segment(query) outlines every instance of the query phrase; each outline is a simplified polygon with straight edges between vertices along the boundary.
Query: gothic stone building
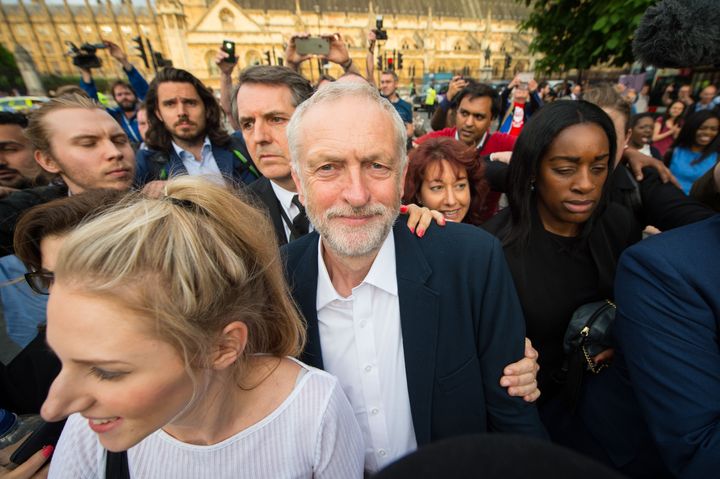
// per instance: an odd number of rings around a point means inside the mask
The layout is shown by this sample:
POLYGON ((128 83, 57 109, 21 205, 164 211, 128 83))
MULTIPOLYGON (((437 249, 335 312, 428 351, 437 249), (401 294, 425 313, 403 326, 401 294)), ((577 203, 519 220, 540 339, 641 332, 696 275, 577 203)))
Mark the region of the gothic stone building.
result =
MULTIPOLYGON (((215 87, 219 85, 217 68, 212 60, 223 40, 234 40, 240 68, 269 61, 275 64, 281 62, 287 39, 295 32, 308 32, 313 35, 340 33, 347 43, 353 59, 364 73, 367 51, 367 34, 375 25, 377 16, 382 15, 389 39, 381 45, 384 54, 397 62, 398 52, 403 54, 403 69, 398 71, 402 83, 421 78, 424 74, 441 72, 462 73, 475 77, 496 78, 532 68, 532 59, 528 52, 530 35, 518 32, 518 26, 528 13, 527 7, 513 0, 182 0, 133 1, 80 0, 53 0, 49 3, 42 0, 0 0, 0 42, 12 51, 18 44, 28 49, 40 73, 77 74, 67 55, 65 41, 97 43, 101 38, 113 41, 123 46, 133 62, 148 78, 152 76, 152 67, 146 68, 135 54, 133 38, 139 35, 150 40, 154 50, 161 53, 177 67, 188 69, 209 85, 215 87), (512 58, 509 68, 504 67, 508 55, 512 58)), ((102 50, 103 67, 96 75, 108 77, 122 77, 121 68, 102 50)), ((322 67, 314 61, 305 63, 303 73, 309 78, 317 78, 322 67)), ((332 66, 326 73, 337 75, 340 68, 332 66)))

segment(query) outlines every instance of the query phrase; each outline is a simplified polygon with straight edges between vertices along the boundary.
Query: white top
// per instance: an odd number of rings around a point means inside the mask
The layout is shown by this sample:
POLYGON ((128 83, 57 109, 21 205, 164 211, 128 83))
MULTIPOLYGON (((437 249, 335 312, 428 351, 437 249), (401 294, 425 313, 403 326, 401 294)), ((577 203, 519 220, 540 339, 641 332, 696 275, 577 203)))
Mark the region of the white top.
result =
MULTIPOLYGON (((275 479, 294 478, 363 478, 363 450, 361 434, 350 407, 335 378, 324 372, 297 362, 307 371, 284 402, 271 414, 256 424, 217 444, 206 446, 186 444, 159 430, 128 450, 128 460, 131 478, 135 479, 260 478, 275 479)), ((100 479, 105 478, 105 452, 96 435, 88 426, 88 421, 79 414, 69 416, 51 463, 49 478, 100 479)))
POLYGON ((395 257, 394 238, 390 232, 363 282, 352 290, 351 296, 344 298, 338 294, 332 284, 322 256, 322 240, 318 249, 318 282, 316 303, 324 369, 337 377, 351 404, 363 434, 365 445, 365 468, 372 473, 417 448, 410 406, 401 329, 395 257))
MULTIPOLYGON (((281 207, 284 211, 291 222, 292 222, 299 213, 299 209, 296 205, 292 203, 292 199, 297 193, 287 190, 270 180, 270 184, 281 207)), ((285 221, 282 221, 287 241, 290 242, 290 229, 288 225, 285 221)))
POLYGON ((182 161, 189 175, 198 176, 204 176, 208 179, 218 184, 225 185, 225 181, 212 152, 212 145, 208 136, 206 135, 201 152, 201 158, 199 162, 191 152, 184 150, 173 141, 172 145, 175 151, 182 161))

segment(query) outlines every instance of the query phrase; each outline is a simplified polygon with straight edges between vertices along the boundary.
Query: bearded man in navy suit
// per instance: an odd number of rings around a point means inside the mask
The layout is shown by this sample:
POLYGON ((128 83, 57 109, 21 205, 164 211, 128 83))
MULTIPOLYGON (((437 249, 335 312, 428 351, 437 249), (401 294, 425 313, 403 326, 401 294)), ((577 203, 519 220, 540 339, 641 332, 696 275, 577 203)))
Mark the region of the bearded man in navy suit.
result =
POLYGON ((329 84, 297 108, 287 128, 294 181, 315 231, 285 247, 288 278, 294 297, 308 322, 308 343, 302 360, 337 376, 354 409, 366 442, 366 470, 373 472, 422 445, 445 438, 465 434, 493 431, 546 437, 534 406, 518 397, 511 397, 501 383, 505 366, 523 357, 525 328, 521 308, 499 242, 478 228, 453 223, 440 230, 431 226, 423 238, 417 238, 403 224, 397 223, 406 161, 404 125, 391 104, 369 86, 360 84, 329 84))

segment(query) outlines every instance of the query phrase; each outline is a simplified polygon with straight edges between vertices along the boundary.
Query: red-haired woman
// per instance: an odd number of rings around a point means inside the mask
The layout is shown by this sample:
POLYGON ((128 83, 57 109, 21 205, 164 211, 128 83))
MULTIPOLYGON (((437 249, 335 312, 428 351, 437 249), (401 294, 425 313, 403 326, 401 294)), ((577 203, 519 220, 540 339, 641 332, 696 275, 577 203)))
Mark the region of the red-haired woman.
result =
POLYGON ((489 212, 484 209, 484 201, 489 188, 484 178, 484 162, 477 160, 474 150, 453 138, 440 137, 427 140, 410 152, 403 200, 404 204, 414 203, 442 212, 447 221, 462 222, 477 225, 488 219, 489 212))

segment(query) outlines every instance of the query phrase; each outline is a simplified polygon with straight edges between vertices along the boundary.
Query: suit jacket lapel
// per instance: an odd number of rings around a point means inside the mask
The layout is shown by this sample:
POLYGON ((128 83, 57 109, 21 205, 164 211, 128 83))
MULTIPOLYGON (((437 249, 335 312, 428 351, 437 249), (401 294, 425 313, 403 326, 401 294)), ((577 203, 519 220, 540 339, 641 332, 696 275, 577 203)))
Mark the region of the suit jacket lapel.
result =
POLYGON ((294 292, 294 297, 307 323, 307 341, 301 359, 305 363, 323 370, 323 365, 317 314, 317 297, 318 267, 317 252, 319 237, 317 233, 313 232, 309 244, 294 267, 296 273, 292 277, 293 282, 290 286, 294 292))
POLYGON ((409 396, 416 438, 419 445, 429 443, 431 436, 431 412, 435 375, 436 342, 439 318, 439 301, 438 294, 427 286, 426 282, 432 272, 417 242, 420 241, 411 234, 403 221, 398 221, 393 229, 395 242, 396 268, 404 354, 409 396))
POLYGON ((280 210, 281 206, 278 199, 273 190, 269 179, 264 177, 257 180, 258 184, 256 188, 253 188, 255 192, 260 198, 267 209, 275 230, 277 240, 280 246, 287 244, 287 237, 285 231, 284 224, 280 210))
POLYGON ((234 154, 230 150, 223 147, 220 147, 213 145, 212 150, 213 156, 220 171, 223 177, 235 179, 234 170, 234 154))

